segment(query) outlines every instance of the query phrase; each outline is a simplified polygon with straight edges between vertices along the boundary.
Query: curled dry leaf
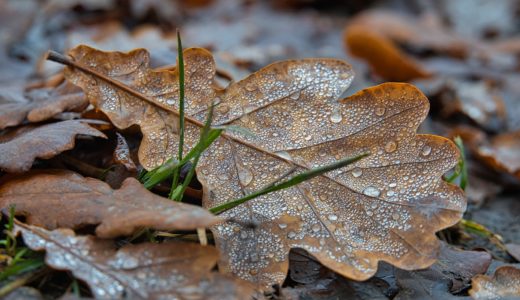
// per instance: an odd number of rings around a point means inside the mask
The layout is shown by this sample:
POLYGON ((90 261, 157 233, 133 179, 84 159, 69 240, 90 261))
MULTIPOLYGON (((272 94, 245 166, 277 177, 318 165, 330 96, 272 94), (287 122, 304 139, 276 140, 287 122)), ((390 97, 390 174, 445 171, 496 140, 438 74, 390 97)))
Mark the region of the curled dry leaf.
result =
MULTIPOLYGON (((221 252, 220 269, 257 283, 263 287, 283 282, 288 268, 288 253, 291 248, 303 248, 318 259, 322 264, 345 276, 362 281, 376 273, 378 261, 383 260, 405 269, 425 268, 434 262, 439 248, 434 232, 456 223, 465 209, 465 202, 461 189, 443 182, 440 176, 458 162, 458 150, 449 140, 437 136, 416 134, 416 130, 428 112, 428 101, 420 91, 408 84, 385 84, 361 91, 346 99, 335 101, 349 86, 354 76, 349 64, 335 59, 311 59, 286 61, 272 64, 221 91, 214 87, 215 66, 210 54, 202 49, 189 49, 184 52, 186 64, 186 141, 187 149, 196 142, 209 104, 214 100, 219 102, 215 109, 213 124, 242 126, 255 134, 243 136, 238 133, 225 133, 205 152, 197 168, 198 177, 204 187, 204 207, 213 207, 256 190, 278 179, 289 171, 298 172, 370 151, 370 156, 350 166, 320 176, 294 187, 256 198, 223 214, 233 219, 212 229, 221 252), (258 224, 253 229, 243 224, 258 224)), ((92 103, 120 127, 140 124, 144 136, 139 152, 139 160, 149 170, 175 155, 177 149, 176 72, 154 72, 148 68, 148 56, 143 49, 127 53, 98 51, 81 45, 70 52, 75 65, 64 70, 68 79, 82 87, 92 103)))
POLYGON ((366 60, 371 67, 373 72, 387 80, 396 81, 407 81, 418 78, 428 77, 430 74, 423 66, 412 57, 400 50, 392 41, 381 34, 361 26, 351 25, 347 27, 344 36, 345 44, 350 53, 354 56, 366 60))
POLYGON ((215 248, 208 246, 204 247, 193 243, 146 243, 134 245, 127 245, 118 250, 113 240, 103 240, 90 236, 75 236, 73 232, 65 229, 50 231, 37 227, 18 223, 15 227, 15 232, 21 232, 24 240, 28 247, 34 250, 46 250, 45 260, 48 265, 57 269, 70 271, 75 277, 84 281, 90 287, 94 297, 104 299, 250 299, 254 291, 246 282, 209 271, 215 266, 218 254, 215 248))
POLYGON ((62 112, 69 111, 79 112, 86 108, 88 102, 83 93, 71 84, 64 84, 54 89, 40 89, 25 93, 19 90, 14 94, 5 94, 0 95, 0 129, 21 124, 26 120, 30 122, 40 122, 49 119, 62 112))
POLYGON ((516 299, 520 297, 520 269, 509 266, 504 266, 496 269, 495 274, 491 277, 484 275, 478 275, 473 278, 472 283, 472 288, 468 293, 476 300, 503 299, 516 299))
POLYGON ((44 125, 22 133, 0 143, 0 170, 12 173, 24 172, 29 170, 36 158, 48 159, 62 152, 73 148, 75 144, 75 137, 78 135, 85 135, 97 137, 106 137, 103 133, 78 120, 71 120, 44 125))
POLYGON ((490 166, 500 171, 504 171, 517 177, 520 178, 520 131, 516 131, 498 135, 492 138, 489 143, 485 143, 477 148, 477 156, 490 166))
POLYGON ((161 230, 192 230, 203 227, 210 227, 221 220, 202 208, 187 204, 174 202, 154 194, 147 190, 135 178, 127 178, 123 183, 120 189, 114 190, 105 182, 92 178, 86 178, 69 171, 56 171, 51 173, 36 172, 16 177, 2 184, 0 188, 0 206, 5 209, 13 203, 16 207, 16 213, 25 215, 28 223, 49 229, 53 229, 62 227, 75 229, 88 225, 98 225, 96 229, 96 235, 102 238, 111 238, 123 235, 130 235, 143 227, 161 230))
POLYGON ((121 164, 129 171, 137 171, 137 168, 133 160, 132 161, 130 150, 127 142, 125 138, 121 134, 116 132, 117 140, 117 144, 113 154, 113 158, 114 162, 121 164))

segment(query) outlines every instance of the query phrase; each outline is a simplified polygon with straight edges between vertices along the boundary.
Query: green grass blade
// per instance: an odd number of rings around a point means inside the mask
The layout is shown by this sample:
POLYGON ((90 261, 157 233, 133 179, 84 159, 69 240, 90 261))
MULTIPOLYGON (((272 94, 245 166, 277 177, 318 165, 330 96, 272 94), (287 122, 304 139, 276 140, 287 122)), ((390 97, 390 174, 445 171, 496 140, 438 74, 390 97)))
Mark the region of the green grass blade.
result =
POLYGON ((349 165, 369 155, 369 153, 364 153, 353 157, 343 159, 331 164, 308 170, 280 183, 271 185, 238 199, 230 201, 210 209, 208 210, 216 215, 235 207, 252 199, 269 193, 288 188, 315 177, 327 172, 349 165))
MULTIPOLYGON (((179 29, 177 30, 178 62, 177 66, 178 70, 179 78, 179 140, 178 157, 178 161, 182 161, 183 156, 184 140, 184 126, 185 128, 184 111, 185 105, 184 100, 185 88, 184 75, 184 68, 183 51, 181 38, 179 29)), ((178 183, 180 175, 180 168, 177 168, 174 173, 172 184, 172 190, 174 190, 178 183)))
MULTIPOLYGON (((214 106, 215 105, 211 105, 204 126, 201 131, 201 133, 198 144, 202 144, 206 148, 221 134, 223 130, 221 129, 211 129, 211 123, 213 118, 214 106), (213 138, 210 144, 208 142, 208 138, 211 132, 213 138)), ((193 159, 193 162, 183 183, 180 188, 175 189, 170 196, 171 199, 175 199, 177 201, 182 201, 183 195, 185 190, 195 174, 195 170, 199 160, 205 149, 199 149, 196 153, 193 159)))
POLYGON ((462 190, 465 190, 468 182, 468 174, 466 162, 465 150, 462 139, 458 136, 453 139, 460 153, 460 158, 456 168, 452 175, 445 179, 448 183, 455 183, 456 180, 459 179, 459 185, 462 190))

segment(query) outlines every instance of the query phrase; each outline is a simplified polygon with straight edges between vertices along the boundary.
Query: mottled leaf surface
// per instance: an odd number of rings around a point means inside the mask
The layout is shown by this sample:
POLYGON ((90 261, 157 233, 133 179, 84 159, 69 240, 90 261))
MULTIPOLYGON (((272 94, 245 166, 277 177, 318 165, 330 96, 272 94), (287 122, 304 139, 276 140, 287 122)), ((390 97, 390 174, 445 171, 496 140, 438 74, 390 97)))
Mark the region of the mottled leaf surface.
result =
POLYGON ((88 178, 69 171, 60 171, 48 172, 35 172, 18 176, 0 185, 0 206, 5 209, 14 203, 17 215, 25 215, 28 223, 49 229, 64 228, 78 228, 88 225, 98 225, 96 229, 96 235, 102 238, 111 238, 123 235, 129 235, 144 227, 160 230, 192 230, 213 225, 221 220, 204 209, 196 206, 172 201, 154 194, 147 190, 134 178, 127 178, 123 183, 120 189, 114 190, 105 182, 92 178, 88 178))
MULTIPOLYGON (((425 268, 435 261, 439 248, 434 232, 456 223, 465 209, 465 199, 459 189, 442 181, 441 176, 457 163, 458 151, 449 140, 437 136, 416 134, 416 130, 427 114, 429 105, 425 96, 413 86, 406 84, 385 84, 361 91, 348 98, 336 101, 352 82, 353 73, 349 65, 342 61, 330 59, 311 59, 284 61, 272 64, 221 91, 213 89, 214 64, 209 54, 201 50, 185 50, 188 101, 186 137, 188 147, 196 141, 208 105, 214 100, 219 103, 215 109, 213 124, 242 126, 255 134, 242 136, 238 133, 226 133, 204 154, 197 168, 198 176, 204 187, 204 207, 213 207, 256 190, 278 179, 289 171, 299 172, 369 151, 372 155, 352 165, 315 178, 292 188, 260 197, 225 213, 232 221, 213 227, 213 233, 221 253, 220 268, 266 287, 284 280, 288 267, 288 253, 291 248, 303 248, 325 265, 344 276, 360 280, 368 278, 376 272, 378 261, 383 260, 405 269, 425 268), (252 228, 244 224, 257 224, 252 228)), ((108 79, 74 68, 67 68, 67 78, 84 89, 92 103, 108 115, 117 126, 139 125, 144 111, 153 111, 174 119, 176 94, 163 92, 167 88, 175 90, 176 82, 170 71, 154 72, 147 67, 148 57, 142 49, 127 53, 97 51, 80 45, 69 53, 77 63, 112 79, 108 79), (123 68, 126 76, 120 75, 123 68)), ((152 168, 175 154, 176 132, 173 127, 164 127, 159 119, 155 127, 141 126, 144 137, 140 150, 140 161, 147 168, 152 168)))
POLYGON ((254 290, 245 282, 216 273, 210 273, 211 269, 215 266, 218 255, 216 249, 210 246, 202 246, 192 243, 164 243, 160 244, 148 243, 133 245, 126 245, 118 250, 112 240, 103 240, 90 236, 75 236, 72 231, 64 229, 49 231, 38 227, 21 224, 16 224, 15 232, 21 232, 26 245, 33 250, 46 250, 45 260, 48 265, 57 269, 70 271, 75 277, 84 281, 90 287, 94 297, 104 299, 250 299, 254 290))
POLYGON ((491 277, 484 275, 478 275, 473 278, 472 283, 472 289, 468 292, 475 300, 502 299, 518 299, 520 296, 520 269, 509 266, 504 266, 496 269, 495 274, 491 277))
POLYGON ((0 170, 12 173, 16 173, 28 171, 36 158, 48 159, 62 152, 73 148, 75 144, 75 137, 78 135, 86 135, 105 138, 105 135, 101 132, 80 121, 72 120, 44 125, 22 133, 0 143, 0 170))

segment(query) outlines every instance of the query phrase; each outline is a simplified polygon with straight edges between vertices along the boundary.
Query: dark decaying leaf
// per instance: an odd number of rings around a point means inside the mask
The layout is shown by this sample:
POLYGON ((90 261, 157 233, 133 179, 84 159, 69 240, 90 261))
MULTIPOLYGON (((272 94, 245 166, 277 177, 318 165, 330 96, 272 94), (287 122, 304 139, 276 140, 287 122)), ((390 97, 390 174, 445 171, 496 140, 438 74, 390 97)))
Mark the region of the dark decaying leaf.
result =
POLYGON ((18 223, 15 227, 15 232, 21 232, 24 240, 28 247, 34 250, 46 250, 45 260, 47 265, 60 270, 68 270, 77 278, 85 282, 90 287, 94 297, 104 299, 249 299, 254 292, 247 282, 209 271, 214 268, 218 255, 216 249, 211 246, 203 246, 192 243, 164 243, 160 244, 148 243, 133 245, 127 245, 118 250, 112 240, 103 240, 90 236, 75 236, 72 231, 65 229, 60 229, 53 231, 47 231, 41 228, 18 223))
POLYGON ((520 262, 520 245, 518 244, 510 243, 505 245, 508 253, 514 258, 518 261, 520 262))
POLYGON ((413 271, 395 270, 396 280, 400 290, 394 299, 459 299, 451 293, 458 293, 468 288, 471 278, 476 275, 485 273, 491 262, 491 255, 485 252, 471 251, 464 251, 453 248, 443 243, 440 256, 437 262, 429 268, 425 270, 413 271))
POLYGON ((62 152, 73 148, 75 144, 75 137, 78 135, 85 135, 105 138, 104 134, 81 121, 73 120, 44 125, 22 133, 0 143, 0 170, 12 173, 16 173, 28 171, 36 158, 48 159, 62 152))
POLYGON ((154 194, 147 190, 134 178, 127 178, 120 189, 114 191, 108 184, 93 178, 86 178, 69 171, 45 171, 20 175, 2 183, 0 187, 0 207, 6 209, 11 205, 15 205, 17 214, 26 216, 27 223, 51 229, 60 228, 78 228, 88 225, 98 225, 96 229, 96 235, 103 238, 111 238, 123 235, 129 235, 144 227, 160 230, 192 230, 213 225, 221 220, 204 209, 196 206, 172 201, 154 194))
POLYGON ((511 299, 511 300, 520 298, 520 269, 510 266, 504 266, 496 269, 495 274, 491 277, 484 275, 478 275, 473 278, 472 283, 472 288, 468 293, 476 300, 503 299, 511 299))
MULTIPOLYGON (((428 101, 420 91, 408 84, 385 84, 361 91, 346 99, 336 100, 349 86, 353 77, 351 67, 343 61, 328 59, 291 60, 272 64, 221 91, 214 84, 215 65, 210 54, 200 49, 189 49, 184 52, 186 67, 186 147, 190 148, 196 142, 209 105, 216 100, 213 125, 237 125, 255 133, 246 136, 233 132, 223 134, 202 157, 197 169, 198 178, 204 186, 204 207, 213 207, 257 190, 275 181, 292 169, 298 173, 310 168, 328 164, 344 157, 353 157, 369 151, 372 155, 345 168, 333 171, 291 188, 260 197, 224 213, 231 220, 212 229, 221 253, 220 268, 265 287, 284 281, 288 267, 288 253, 291 248, 304 248, 321 263, 342 275, 359 280, 368 278, 376 272, 378 261, 383 260, 405 269, 425 268, 435 261, 439 248, 434 232, 454 224, 459 220, 465 208, 465 201, 461 190, 442 181, 441 175, 458 163, 458 150, 449 140, 434 135, 417 135, 416 130, 428 112, 428 101)), ((146 169, 153 168, 176 154, 177 145, 177 88, 175 71, 155 72, 148 67, 149 57, 143 49, 127 53, 99 51, 80 45, 69 53, 76 65, 65 70, 68 79, 83 88, 90 102, 108 116, 117 127, 125 128, 135 124, 140 125, 144 136, 139 151, 139 160, 146 169)))

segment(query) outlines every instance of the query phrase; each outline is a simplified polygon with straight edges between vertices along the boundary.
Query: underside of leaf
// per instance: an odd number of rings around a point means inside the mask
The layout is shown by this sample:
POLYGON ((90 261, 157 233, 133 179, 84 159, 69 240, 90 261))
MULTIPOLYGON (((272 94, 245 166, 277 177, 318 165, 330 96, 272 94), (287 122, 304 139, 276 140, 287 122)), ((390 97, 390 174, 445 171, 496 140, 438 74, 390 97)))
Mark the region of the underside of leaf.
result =
MULTIPOLYGON (((216 103, 213 125, 236 125, 251 131, 253 135, 226 132, 205 152, 197 168, 198 176, 204 187, 204 207, 213 207, 257 190, 282 178, 290 172, 296 173, 368 152, 372 155, 353 164, 317 177, 294 187, 259 197, 224 213, 231 221, 215 226, 213 232, 221 254, 220 269, 257 283, 262 287, 283 282, 288 268, 288 253, 291 248, 304 248, 326 266, 347 277, 360 280, 368 278, 376 272, 378 261, 384 260, 404 269, 426 268, 435 261, 439 245, 434 233, 457 222, 465 209, 465 200, 461 190, 444 182, 440 177, 457 163, 458 153, 453 143, 442 137, 416 134, 417 128, 427 115, 429 104, 425 96, 413 85, 390 83, 363 90, 348 98, 336 101, 353 80, 353 73, 349 65, 342 61, 330 59, 310 59, 287 61, 272 64, 221 91, 214 86, 214 64, 209 53, 199 49, 185 50, 187 95, 186 141, 187 149, 196 142, 208 107, 214 99, 216 103)), ((118 127, 139 124, 145 137, 140 148, 140 161, 147 169, 152 168, 175 155, 176 143, 176 92, 159 93, 155 90, 174 89, 176 80, 168 71, 154 72, 147 67, 148 56, 141 50, 128 53, 102 52, 81 45, 70 53, 76 64, 98 73, 69 67, 66 72, 69 79, 83 88, 92 103, 105 112, 118 127), (145 115, 148 110, 155 116, 168 116, 172 122, 170 128, 145 115), (116 60, 119 67, 113 71, 108 62, 116 60), (143 115, 156 127, 142 124, 143 115)))

